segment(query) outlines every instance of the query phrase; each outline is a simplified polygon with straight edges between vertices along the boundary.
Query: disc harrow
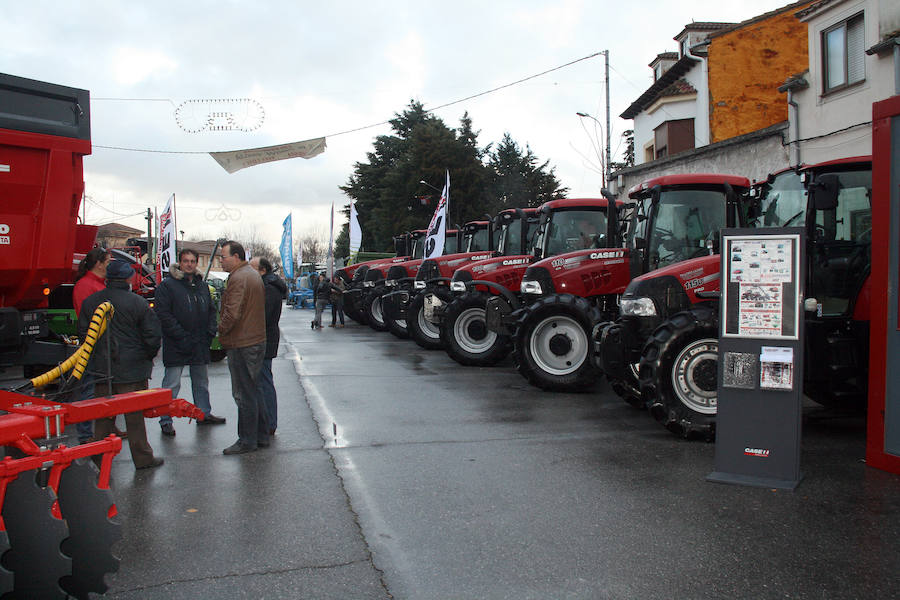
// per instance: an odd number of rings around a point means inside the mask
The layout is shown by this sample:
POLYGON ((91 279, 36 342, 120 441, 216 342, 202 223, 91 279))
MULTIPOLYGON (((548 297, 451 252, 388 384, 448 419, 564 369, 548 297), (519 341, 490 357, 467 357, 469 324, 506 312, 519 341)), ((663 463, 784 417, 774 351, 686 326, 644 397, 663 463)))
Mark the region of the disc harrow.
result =
POLYGON ((109 484, 113 458, 122 450, 122 440, 113 434, 104 439, 70 447, 66 445, 65 427, 70 424, 140 411, 147 419, 166 415, 202 420, 203 412, 183 399, 173 399, 169 389, 151 389, 59 405, 44 398, 0 390, 0 421, 0 444, 7 454, 0 462, 0 598, 81 598, 106 592, 105 574, 119 570, 111 548, 121 536, 121 525, 109 484))

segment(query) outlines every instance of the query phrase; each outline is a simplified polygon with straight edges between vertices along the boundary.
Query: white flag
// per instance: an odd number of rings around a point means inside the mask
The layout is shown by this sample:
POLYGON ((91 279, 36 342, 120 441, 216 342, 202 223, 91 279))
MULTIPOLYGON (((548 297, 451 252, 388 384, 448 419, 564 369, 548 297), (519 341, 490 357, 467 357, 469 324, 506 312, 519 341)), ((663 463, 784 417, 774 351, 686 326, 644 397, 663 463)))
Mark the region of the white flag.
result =
POLYGON ((175 234, 175 195, 173 194, 168 200, 164 212, 160 215, 159 222, 159 235, 158 258, 157 262, 160 273, 164 274, 168 272, 171 265, 176 263, 176 256, 175 247, 176 243, 175 234))
POLYGON ((426 259, 435 258, 442 256, 445 242, 446 221, 447 207, 449 200, 449 191, 450 179, 448 170, 446 176, 446 182, 442 192, 440 200, 428 228, 428 232, 425 243, 425 251, 424 255, 426 259))
POLYGON ((355 203, 351 203, 350 208, 349 239, 349 247, 351 259, 355 262, 357 253, 359 252, 361 245, 361 239, 362 235, 357 212, 355 207, 355 203))

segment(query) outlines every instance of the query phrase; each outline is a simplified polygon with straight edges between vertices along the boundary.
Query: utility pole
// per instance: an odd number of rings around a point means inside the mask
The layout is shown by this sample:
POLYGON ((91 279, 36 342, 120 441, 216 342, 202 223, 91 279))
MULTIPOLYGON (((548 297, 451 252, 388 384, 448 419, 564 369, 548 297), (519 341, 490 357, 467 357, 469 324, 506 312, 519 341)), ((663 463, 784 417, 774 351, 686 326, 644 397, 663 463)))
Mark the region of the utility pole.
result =
POLYGON ((610 116, 610 103, 609 80, 609 51, 608 49, 603 52, 605 59, 605 83, 606 105, 606 155, 604 179, 604 187, 608 186, 611 173, 611 139, 610 116))

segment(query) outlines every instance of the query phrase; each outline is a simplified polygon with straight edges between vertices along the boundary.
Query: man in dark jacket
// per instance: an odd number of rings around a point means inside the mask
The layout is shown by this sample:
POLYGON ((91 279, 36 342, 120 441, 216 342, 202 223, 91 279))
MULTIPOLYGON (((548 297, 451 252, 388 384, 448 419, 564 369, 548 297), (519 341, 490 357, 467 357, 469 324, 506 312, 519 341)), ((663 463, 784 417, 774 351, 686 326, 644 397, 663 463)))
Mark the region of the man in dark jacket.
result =
POLYGON ((256 257, 251 259, 250 263, 261 275, 265 288, 266 348, 262 367, 259 378, 259 385, 266 407, 270 435, 274 434, 277 427, 277 397, 272 370, 272 361, 277 355, 280 338, 279 323, 283 301, 287 293, 287 286, 274 272, 270 261, 263 257, 256 257))
MULTIPOLYGON (((135 272, 127 261, 115 260, 108 265, 106 275, 106 288, 90 295, 83 301, 78 322, 78 331, 83 340, 86 336, 92 315, 100 304, 108 300, 114 307, 114 312, 106 332, 97 343, 90 363, 92 371, 99 377, 110 377, 110 385, 98 378, 96 386, 99 393, 107 391, 112 395, 147 389, 153 366, 153 359, 160 347, 161 330, 158 319, 146 300, 131 292, 129 281, 135 272)), ((143 413, 139 411, 125 414, 127 437, 133 462, 137 469, 152 468, 163 464, 163 458, 155 458, 147 439, 143 413)), ((115 432, 115 418, 102 418, 95 421, 94 439, 100 440, 115 432)))
POLYGON ((322 329, 322 314, 330 299, 330 286, 324 273, 315 277, 314 296, 315 316, 312 325, 312 329, 322 329))
MULTIPOLYGON (((209 395, 208 368, 210 361, 210 344, 216 333, 216 310, 211 298, 208 286, 197 271, 198 255, 193 249, 182 249, 179 254, 179 263, 169 268, 170 276, 163 280, 155 289, 155 309, 162 328, 163 340, 163 362, 165 369, 162 386, 172 390, 173 399, 178 397, 184 366, 189 366, 193 403, 204 412, 205 418, 197 425, 225 424, 226 419, 212 414, 209 395)), ((159 418, 163 435, 172 436, 176 435, 171 416, 166 415, 159 418)))

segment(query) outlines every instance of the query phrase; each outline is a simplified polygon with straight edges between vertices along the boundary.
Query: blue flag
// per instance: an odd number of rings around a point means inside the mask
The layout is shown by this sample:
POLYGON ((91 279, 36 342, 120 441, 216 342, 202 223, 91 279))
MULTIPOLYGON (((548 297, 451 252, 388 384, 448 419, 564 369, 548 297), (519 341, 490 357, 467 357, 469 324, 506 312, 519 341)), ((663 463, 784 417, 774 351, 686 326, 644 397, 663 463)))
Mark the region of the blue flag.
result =
POLYGON ((280 248, 280 253, 282 261, 284 277, 289 281, 293 280, 293 267, 292 244, 292 215, 289 213, 283 223, 283 231, 280 248))

